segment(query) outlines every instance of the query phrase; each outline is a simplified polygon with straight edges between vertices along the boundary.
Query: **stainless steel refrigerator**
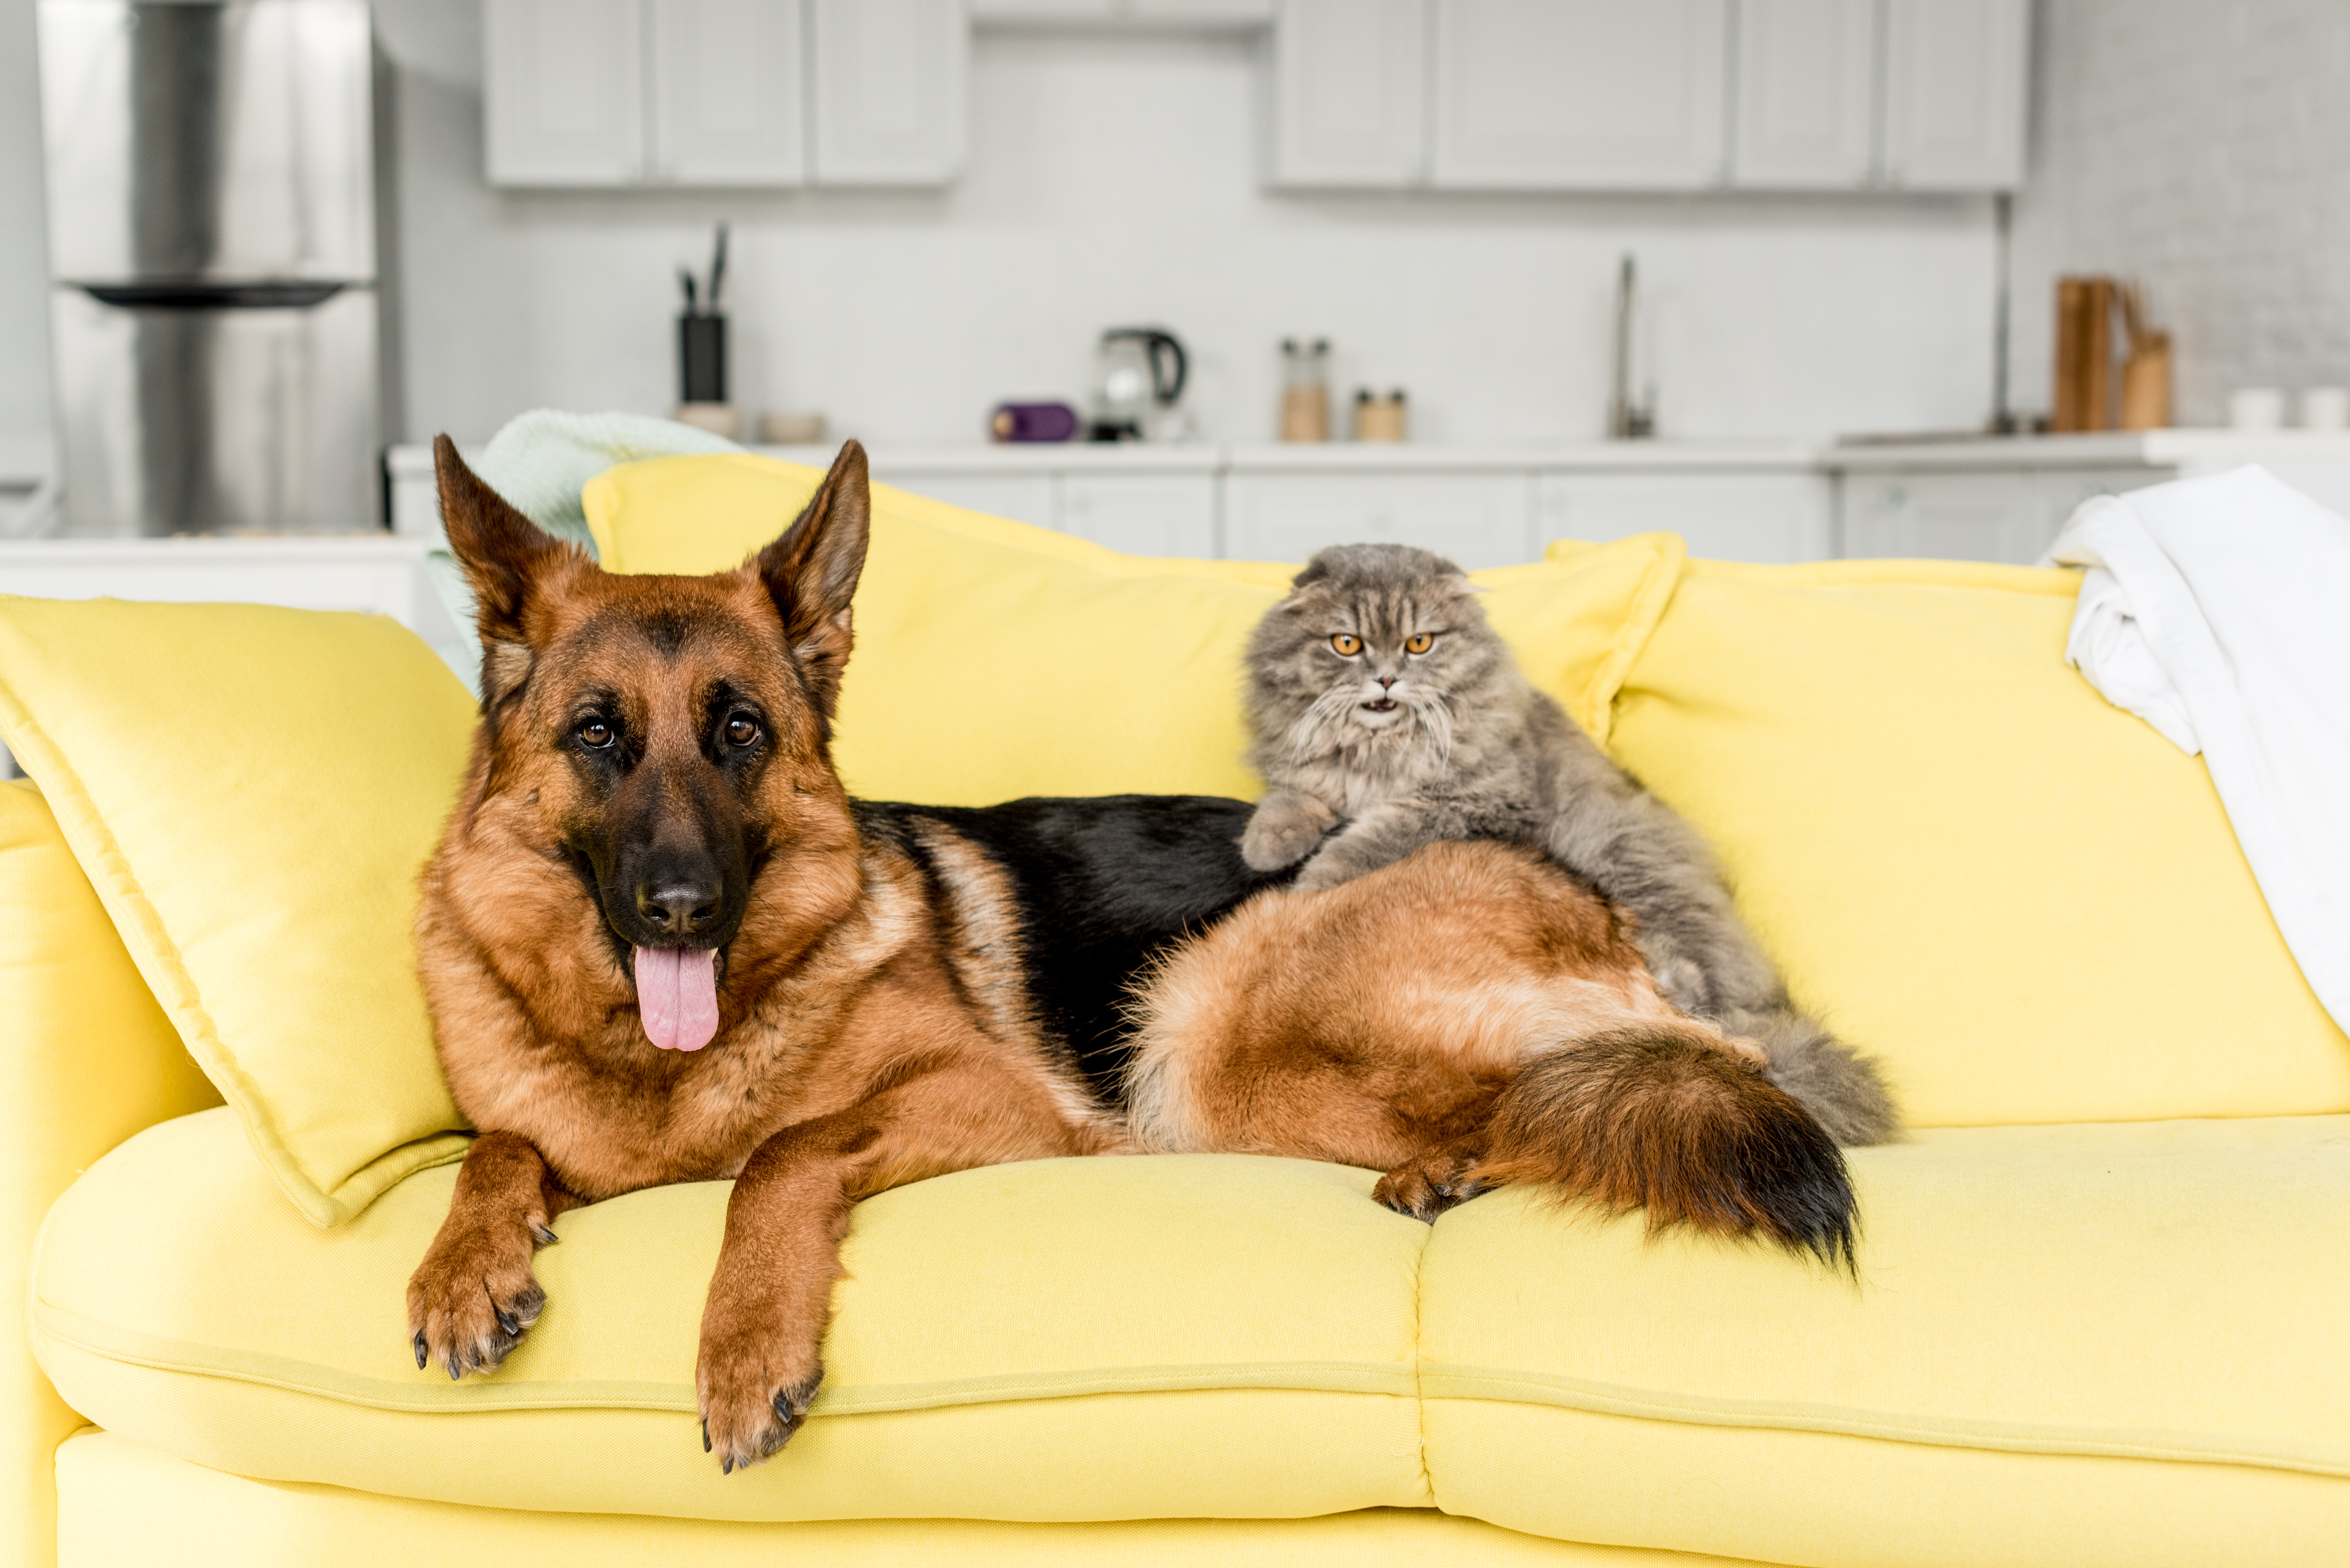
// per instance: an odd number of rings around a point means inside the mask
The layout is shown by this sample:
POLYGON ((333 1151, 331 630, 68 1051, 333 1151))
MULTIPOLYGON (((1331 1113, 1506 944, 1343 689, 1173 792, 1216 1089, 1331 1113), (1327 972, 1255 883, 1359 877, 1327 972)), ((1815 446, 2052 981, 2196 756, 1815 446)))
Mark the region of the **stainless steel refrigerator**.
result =
POLYGON ((81 535, 348 531, 380 526, 380 336, 372 32, 366 0, 39 0, 38 19, 52 291, 52 342, 68 533, 81 535))

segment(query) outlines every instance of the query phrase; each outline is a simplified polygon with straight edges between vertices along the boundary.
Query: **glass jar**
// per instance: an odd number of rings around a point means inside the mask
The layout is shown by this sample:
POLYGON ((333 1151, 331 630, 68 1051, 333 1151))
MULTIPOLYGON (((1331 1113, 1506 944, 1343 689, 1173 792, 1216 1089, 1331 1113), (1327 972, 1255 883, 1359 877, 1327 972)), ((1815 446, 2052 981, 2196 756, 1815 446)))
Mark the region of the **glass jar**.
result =
POLYGON ((1323 442, 1330 440, 1330 412, 1328 378, 1329 341, 1326 338, 1284 338, 1281 344, 1284 375, 1279 439, 1284 441, 1323 442))

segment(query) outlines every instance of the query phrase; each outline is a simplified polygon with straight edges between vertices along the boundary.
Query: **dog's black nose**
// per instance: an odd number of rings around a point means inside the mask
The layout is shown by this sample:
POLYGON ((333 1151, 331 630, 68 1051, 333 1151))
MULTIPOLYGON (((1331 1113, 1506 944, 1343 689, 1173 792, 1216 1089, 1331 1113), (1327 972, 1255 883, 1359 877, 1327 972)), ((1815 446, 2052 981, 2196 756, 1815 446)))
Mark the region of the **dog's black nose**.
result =
POLYGON ((636 896, 637 913, 656 931, 665 935, 692 935, 704 929, 717 919, 721 901, 717 888, 688 882, 671 882, 660 885, 639 884, 636 896))

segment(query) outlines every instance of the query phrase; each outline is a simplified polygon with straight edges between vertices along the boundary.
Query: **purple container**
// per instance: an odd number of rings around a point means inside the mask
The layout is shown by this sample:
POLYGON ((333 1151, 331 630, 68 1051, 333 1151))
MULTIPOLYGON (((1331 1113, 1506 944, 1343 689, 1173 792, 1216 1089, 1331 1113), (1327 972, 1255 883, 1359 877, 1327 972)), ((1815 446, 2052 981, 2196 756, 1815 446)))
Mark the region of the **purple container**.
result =
POLYGON ((998 442, 1045 443, 1069 441, 1077 435, 1081 423, 1076 410, 1062 402, 1008 402, 998 405, 991 415, 989 426, 992 438, 998 442))

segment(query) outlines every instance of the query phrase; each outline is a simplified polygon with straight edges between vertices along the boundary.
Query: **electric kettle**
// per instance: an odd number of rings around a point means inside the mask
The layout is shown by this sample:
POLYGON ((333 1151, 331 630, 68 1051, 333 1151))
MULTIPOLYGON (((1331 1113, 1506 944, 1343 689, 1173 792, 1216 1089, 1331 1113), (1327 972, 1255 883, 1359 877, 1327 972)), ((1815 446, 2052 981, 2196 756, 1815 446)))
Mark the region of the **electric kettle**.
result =
POLYGON ((1189 359, 1177 337, 1159 327, 1114 327, 1103 332, 1097 345, 1089 410, 1088 439, 1101 442, 1167 436, 1186 380, 1189 359))

